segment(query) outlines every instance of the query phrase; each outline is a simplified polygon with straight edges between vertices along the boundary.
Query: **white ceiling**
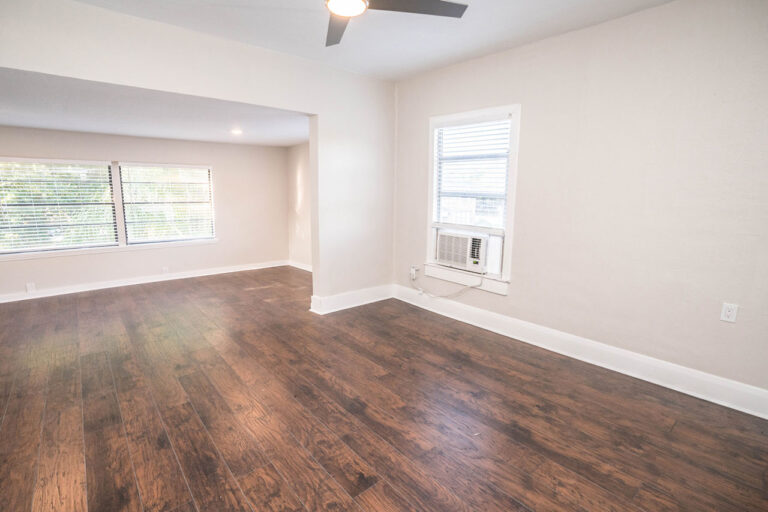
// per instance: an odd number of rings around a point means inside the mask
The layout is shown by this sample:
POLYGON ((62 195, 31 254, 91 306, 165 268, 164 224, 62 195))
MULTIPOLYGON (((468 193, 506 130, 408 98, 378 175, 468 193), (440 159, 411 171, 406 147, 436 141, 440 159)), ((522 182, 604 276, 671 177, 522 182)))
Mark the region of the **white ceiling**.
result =
POLYGON ((0 125, 92 132, 110 134, 263 145, 288 146, 309 140, 309 123, 306 114, 239 103, 61 77, 0 67, 0 125), (242 129, 243 135, 235 136, 229 132, 234 128, 242 129))
POLYGON ((369 11, 351 22, 340 45, 328 48, 324 46, 329 16, 322 0, 78 0, 86 3, 141 17, 176 25, 198 31, 324 62, 330 65, 356 72, 391 79, 398 78, 423 70, 508 48, 595 24, 667 2, 671 0, 456 0, 470 5, 461 20, 440 17, 379 11, 369 11))

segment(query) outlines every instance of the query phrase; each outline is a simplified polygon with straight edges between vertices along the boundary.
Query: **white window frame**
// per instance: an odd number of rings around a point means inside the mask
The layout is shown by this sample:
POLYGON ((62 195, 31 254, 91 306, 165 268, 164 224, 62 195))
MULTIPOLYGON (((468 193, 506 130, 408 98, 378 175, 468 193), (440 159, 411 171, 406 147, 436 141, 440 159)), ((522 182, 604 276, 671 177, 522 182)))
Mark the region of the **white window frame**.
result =
POLYGON ((95 254, 159 249, 189 246, 215 244, 219 242, 216 233, 216 213, 214 201, 215 194, 214 187, 214 169, 212 165, 133 162, 126 162, 114 160, 86 160, 59 158, 47 158, 13 157, 0 156, 0 161, 17 162, 61 163, 91 165, 107 165, 110 169, 110 175, 112 182, 113 200, 118 241, 117 245, 66 249, 35 250, 4 254, 0 254, 0 261, 29 260, 95 254), (213 211, 214 231, 214 237, 172 241, 127 244, 127 238, 122 197, 122 183, 120 177, 120 165, 136 165, 141 166, 208 169, 210 173, 211 203, 213 211))
POLYGON ((520 104, 515 104, 435 117, 430 118, 429 133, 429 164, 427 236, 425 275, 471 286, 479 281, 478 274, 438 265, 435 257, 437 233, 437 229, 451 229, 500 235, 504 237, 502 248, 501 275, 485 275, 482 286, 477 288, 506 296, 511 273, 514 215, 518 165, 519 141, 519 132, 521 108, 520 104), (505 229, 500 229, 440 223, 435 220, 436 178, 435 134, 437 129, 447 127, 502 120, 507 118, 511 120, 509 155, 508 162, 505 219, 505 229))

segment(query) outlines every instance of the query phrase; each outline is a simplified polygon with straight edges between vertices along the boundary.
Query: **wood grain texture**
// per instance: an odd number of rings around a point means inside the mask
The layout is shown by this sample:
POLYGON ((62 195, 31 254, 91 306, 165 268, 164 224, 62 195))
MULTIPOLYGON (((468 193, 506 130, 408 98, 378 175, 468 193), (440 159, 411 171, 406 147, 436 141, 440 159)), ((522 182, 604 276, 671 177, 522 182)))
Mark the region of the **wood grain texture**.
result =
POLYGON ((88 510, 92 512, 123 511, 130 512, 143 510, 133 466, 109 363, 109 355, 105 352, 95 352, 81 358, 84 430, 85 440, 85 459, 87 479, 87 496, 88 510))
POLYGON ((246 495, 254 506, 255 510, 267 512, 305 512, 305 509, 285 480, 271 464, 255 470, 249 474, 240 478, 240 485, 246 495))
POLYGON ((676 511, 768 511, 768 422, 599 368, 391 300, 323 316, 308 312, 312 276, 292 268, 276 268, 119 288, 0 305, 0 506, 1 510, 193 512, 213 511, 498 512, 518 511, 631 512, 676 511))
POLYGON ((373 512, 407 512, 413 510, 413 507, 393 489, 391 485, 386 482, 382 481, 371 487, 358 496, 356 500, 363 509, 373 512))
POLYGON ((242 476, 268 464, 268 460, 261 452, 252 434, 242 425, 206 376, 200 371, 180 377, 180 381, 186 392, 194 409, 216 445, 230 469, 235 477, 242 476))
POLYGON ((80 370, 76 359, 53 368, 49 383, 49 390, 42 436, 42 443, 32 511, 37 512, 67 510, 86 510, 86 474, 84 452, 83 416, 80 383, 80 370))
POLYGON ((229 471, 202 423, 190 403, 166 409, 164 415, 172 443, 178 456, 183 470, 193 491, 196 503, 200 510, 211 511, 226 510, 236 512, 250 512, 250 505, 229 471))
POLYGON ((149 389, 144 383, 143 378, 138 367, 130 357, 112 359, 118 396, 124 425, 145 512, 165 512, 173 510, 191 501, 192 498, 160 417, 154 405, 149 389))
POLYGON ((5 420, 0 431, 0 503, 9 510, 29 510, 32 504, 35 481, 36 467, 40 449, 42 426, 45 408, 45 372, 25 370, 14 386, 7 409, 5 420))

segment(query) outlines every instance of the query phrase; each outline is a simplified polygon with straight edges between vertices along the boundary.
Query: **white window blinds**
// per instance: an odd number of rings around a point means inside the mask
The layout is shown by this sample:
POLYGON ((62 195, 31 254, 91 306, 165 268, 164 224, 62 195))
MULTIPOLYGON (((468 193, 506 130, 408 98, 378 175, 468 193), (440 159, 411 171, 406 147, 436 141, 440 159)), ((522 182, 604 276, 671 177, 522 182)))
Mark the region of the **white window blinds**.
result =
POLYGON ((435 221, 440 223, 503 229, 505 225, 510 142, 511 120, 504 120, 438 128, 435 132, 435 221))
POLYGON ((0 161, 0 253, 8 253, 118 245, 110 169, 107 164, 53 163, 48 162, 0 161))
POLYGON ((214 238, 214 220, 212 198, 211 173, 209 169, 199 168, 123 165, 121 169, 121 183, 127 242, 129 244, 210 238, 214 238))

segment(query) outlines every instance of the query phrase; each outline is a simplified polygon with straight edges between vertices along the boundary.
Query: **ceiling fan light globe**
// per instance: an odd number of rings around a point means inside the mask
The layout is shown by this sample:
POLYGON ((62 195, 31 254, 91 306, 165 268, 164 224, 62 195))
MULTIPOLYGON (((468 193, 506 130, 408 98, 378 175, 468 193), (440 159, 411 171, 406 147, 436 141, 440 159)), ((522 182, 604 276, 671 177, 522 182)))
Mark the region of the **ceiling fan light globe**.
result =
POLYGON ((354 17, 363 14, 368 8, 368 0, 326 0, 326 6, 329 10, 329 11, 335 15, 343 17, 354 17))

